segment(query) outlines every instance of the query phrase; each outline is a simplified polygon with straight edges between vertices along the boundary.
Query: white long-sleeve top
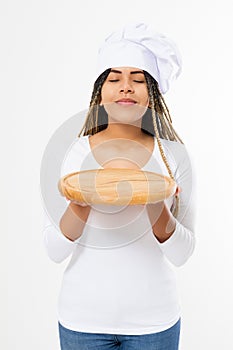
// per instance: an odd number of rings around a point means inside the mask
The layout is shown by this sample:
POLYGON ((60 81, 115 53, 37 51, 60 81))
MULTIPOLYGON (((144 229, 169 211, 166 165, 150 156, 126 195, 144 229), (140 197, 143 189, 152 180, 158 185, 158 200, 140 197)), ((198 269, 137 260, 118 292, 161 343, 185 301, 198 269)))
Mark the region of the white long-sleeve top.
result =
MULTIPOLYGON (((174 325, 181 315, 181 310, 179 298, 177 291, 174 266, 180 266, 186 262, 193 252, 195 243, 194 232, 194 218, 193 173, 189 157, 185 145, 175 142, 161 139, 164 151, 177 184, 181 188, 179 213, 176 219, 176 228, 171 237, 161 244, 153 233, 147 212, 146 207, 142 205, 136 205, 121 207, 105 205, 93 205, 82 234, 77 240, 73 242, 66 238, 57 227, 56 228, 45 214, 44 242, 48 255, 54 262, 58 263, 71 256, 63 277, 58 303, 58 320, 64 327, 76 331, 99 333, 128 334, 147 334, 162 331, 174 325)), ((72 144, 67 153, 62 166, 61 176, 76 171, 102 168, 93 155, 89 141, 89 136, 81 136, 72 144)), ((162 160, 155 137, 154 140, 154 149, 150 159, 141 170, 158 172, 168 176, 167 170, 162 160)), ((166 202, 171 208, 172 198, 167 198, 166 202)))

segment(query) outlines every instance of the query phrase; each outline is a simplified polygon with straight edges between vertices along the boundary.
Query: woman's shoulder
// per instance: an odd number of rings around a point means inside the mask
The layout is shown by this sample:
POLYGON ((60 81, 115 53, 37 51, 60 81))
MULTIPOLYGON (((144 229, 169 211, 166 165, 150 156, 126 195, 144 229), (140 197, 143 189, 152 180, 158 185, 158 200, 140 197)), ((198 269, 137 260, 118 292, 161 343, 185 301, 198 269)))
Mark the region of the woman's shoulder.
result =
POLYGON ((84 149, 88 150, 88 139, 89 135, 80 135, 82 136, 77 136, 70 145, 67 151, 67 153, 71 152, 72 151, 79 150, 80 148, 84 150, 84 149))
POLYGON ((76 170, 72 169, 76 169, 78 165, 82 164, 85 159, 86 158, 89 151, 88 144, 88 137, 86 136, 82 136, 75 138, 75 139, 70 145, 65 154, 62 164, 62 173, 66 174, 71 172, 76 170))
POLYGON ((160 139, 162 145, 165 152, 167 156, 169 156, 175 160, 176 164, 179 163, 190 161, 190 157, 189 152, 185 144, 177 141, 173 141, 165 139, 160 139))
POLYGON ((174 141, 160 138, 161 144, 165 147, 171 150, 172 150, 179 152, 187 152, 187 150, 185 144, 177 141, 174 141))

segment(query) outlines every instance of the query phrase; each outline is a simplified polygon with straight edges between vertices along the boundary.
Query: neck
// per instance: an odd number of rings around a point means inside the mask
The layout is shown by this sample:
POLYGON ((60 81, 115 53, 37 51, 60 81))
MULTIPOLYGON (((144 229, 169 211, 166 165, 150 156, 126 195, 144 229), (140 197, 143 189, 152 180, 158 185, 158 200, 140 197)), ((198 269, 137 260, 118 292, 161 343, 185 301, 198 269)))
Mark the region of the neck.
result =
POLYGON ((145 135, 144 134, 141 130, 141 125, 132 125, 120 123, 110 123, 106 129, 104 130, 106 134, 107 134, 109 138, 119 138, 134 139, 132 140, 143 138, 141 137, 145 135))

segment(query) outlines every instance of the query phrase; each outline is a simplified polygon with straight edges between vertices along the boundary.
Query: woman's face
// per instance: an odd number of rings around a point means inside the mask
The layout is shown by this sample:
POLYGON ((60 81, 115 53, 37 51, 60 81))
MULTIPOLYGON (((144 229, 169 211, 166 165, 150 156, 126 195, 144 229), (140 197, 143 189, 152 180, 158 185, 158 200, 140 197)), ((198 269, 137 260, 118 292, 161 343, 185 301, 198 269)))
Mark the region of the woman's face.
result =
POLYGON ((137 104, 140 106, 148 107, 149 101, 147 86, 144 74, 142 70, 137 68, 127 67, 118 67, 116 68, 112 68, 107 78, 102 87, 101 94, 101 104, 116 103, 122 106, 129 106, 133 104, 137 104))
POLYGON ((145 113, 149 104, 149 99, 146 81, 143 71, 140 69, 129 67, 118 67, 116 68, 112 68, 107 78, 102 87, 101 94, 101 100, 100 104, 104 106, 109 118, 108 122, 115 122, 127 124, 139 125, 142 117, 145 113))

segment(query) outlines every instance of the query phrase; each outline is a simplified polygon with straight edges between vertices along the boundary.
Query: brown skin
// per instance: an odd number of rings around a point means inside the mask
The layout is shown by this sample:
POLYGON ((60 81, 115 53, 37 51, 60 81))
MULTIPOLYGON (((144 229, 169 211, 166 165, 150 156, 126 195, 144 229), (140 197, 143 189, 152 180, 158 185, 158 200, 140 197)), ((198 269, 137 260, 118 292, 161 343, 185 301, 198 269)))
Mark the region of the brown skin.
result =
MULTIPOLYGON (((157 239, 162 243, 168 239, 172 234, 175 230, 175 220, 170 211, 167 207, 163 201, 158 203, 152 204, 147 204, 146 206, 148 214, 152 227, 153 232, 157 239)), ((60 221, 60 228, 65 237, 72 241, 74 241, 79 238, 82 234, 85 225, 89 215, 91 207, 89 206, 84 207, 77 204, 71 202, 62 217, 60 221)))
POLYGON ((65 237, 72 241, 74 241, 80 237, 82 233, 90 212, 91 207, 89 205, 85 206, 83 206, 77 203, 78 202, 71 201, 62 217, 60 221, 60 228, 65 237))
MULTIPOLYGON (((140 69, 129 67, 116 67, 111 70, 116 70, 121 73, 111 72, 103 85, 101 93, 101 104, 113 103, 122 98, 129 98, 135 100, 141 106, 149 107, 149 97, 144 74, 140 73, 134 74, 135 71, 142 72, 140 69)), ((108 127, 104 130, 90 137, 90 143, 94 147, 98 146, 98 151, 101 155, 101 145, 106 141, 113 140, 112 149, 114 149, 112 160, 104 167, 123 167, 122 161, 119 158, 122 151, 120 147, 122 139, 136 141, 149 151, 153 149, 153 138, 140 130, 141 120, 137 120, 129 124, 114 121, 109 117, 108 127), (117 157, 117 145, 115 141, 118 139, 119 143, 119 157, 117 157)), ((172 234, 175 230, 176 222, 165 202, 162 201, 158 203, 147 204, 146 207, 152 228, 154 234, 161 244, 165 242, 172 234)), ((60 228, 63 234, 69 239, 73 241, 80 237, 82 233, 90 212, 91 207, 88 205, 84 207, 79 203, 72 201, 67 208, 60 221, 60 228)), ((131 163, 129 159, 124 165, 124 167, 135 168, 135 161, 131 163)), ((106 153, 106 148, 103 147, 102 154, 106 153)))
MULTIPOLYGON (((164 201, 162 201, 157 203, 147 204, 146 207, 148 214, 152 227, 153 233, 160 243, 162 243, 169 239, 174 232, 176 227, 176 223, 175 219, 164 201)), ((178 187, 177 186, 176 194, 180 193, 180 188, 178 187)))
MULTIPOLYGON (((101 100, 100 104, 109 104, 114 103, 118 100, 124 98, 128 98, 132 99, 136 101, 138 106, 143 106, 148 107, 149 103, 149 97, 146 82, 143 71, 140 69, 128 67, 112 68, 112 69, 102 87, 101 94, 101 100), (116 71, 120 72, 122 73, 116 73, 116 71)), ((109 116, 108 126, 105 130, 105 137, 114 139, 119 137, 132 140, 143 140, 144 134, 141 130, 140 126, 141 124, 141 119, 128 124, 117 122, 119 123, 114 122, 111 118, 111 116, 109 116)))

